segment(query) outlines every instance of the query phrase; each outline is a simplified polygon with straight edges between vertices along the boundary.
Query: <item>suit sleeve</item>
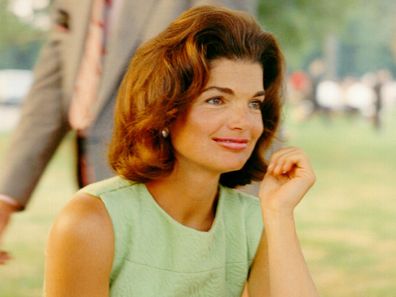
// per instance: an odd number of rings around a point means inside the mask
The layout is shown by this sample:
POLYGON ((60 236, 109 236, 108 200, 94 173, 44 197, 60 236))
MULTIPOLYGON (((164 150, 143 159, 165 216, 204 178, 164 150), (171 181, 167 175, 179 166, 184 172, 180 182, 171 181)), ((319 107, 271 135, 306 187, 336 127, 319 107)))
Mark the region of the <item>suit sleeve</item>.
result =
POLYGON ((0 168, 0 192, 14 199, 25 207, 41 176, 59 144, 64 137, 69 128, 62 98, 62 84, 60 52, 62 33, 53 26, 48 39, 42 49, 35 67, 33 84, 24 101, 20 120, 12 135, 8 150, 5 155, 0 168))

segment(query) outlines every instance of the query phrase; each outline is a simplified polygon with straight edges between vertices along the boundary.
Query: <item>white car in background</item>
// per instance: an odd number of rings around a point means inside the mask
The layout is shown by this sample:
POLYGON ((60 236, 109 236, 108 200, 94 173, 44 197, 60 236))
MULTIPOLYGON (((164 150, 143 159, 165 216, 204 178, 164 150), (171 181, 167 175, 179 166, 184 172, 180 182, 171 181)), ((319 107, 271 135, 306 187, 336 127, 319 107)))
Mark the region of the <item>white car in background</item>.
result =
POLYGON ((30 87, 32 82, 32 71, 30 70, 4 69, 6 70, 0 70, 0 104, 15 105, 20 105, 23 99, 30 87))
POLYGON ((30 87, 32 83, 33 76, 32 71, 28 70, 6 69, 4 70, 0 70, 0 132, 4 131, 8 131, 14 128, 18 121, 20 114, 20 107, 24 98, 30 87))

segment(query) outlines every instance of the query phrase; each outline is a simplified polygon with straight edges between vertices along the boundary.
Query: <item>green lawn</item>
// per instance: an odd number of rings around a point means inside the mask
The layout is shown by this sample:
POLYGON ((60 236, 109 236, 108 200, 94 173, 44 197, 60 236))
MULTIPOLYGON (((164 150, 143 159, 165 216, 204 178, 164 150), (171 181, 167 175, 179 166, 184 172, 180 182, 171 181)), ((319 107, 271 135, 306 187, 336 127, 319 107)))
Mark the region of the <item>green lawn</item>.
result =
MULTIPOLYGON (((50 225, 55 216, 75 191, 72 172, 73 162, 73 147, 69 137, 61 146, 58 151, 56 156, 49 166, 26 211, 16 215, 10 227, 7 231, 5 241, 2 247, 12 252, 13 260, 7 265, 3 267, 0 266, 0 297, 31 297, 42 296, 42 288, 44 264, 44 254, 45 244, 49 230, 50 225)), ((7 142, 7 135, 0 135, 0 156, 2 156, 7 142)))
POLYGON ((300 237, 315 280, 323 297, 331 296, 344 297, 388 297, 395 296, 396 288, 396 155, 396 113, 392 118, 388 115, 384 131, 376 133, 369 123, 359 118, 350 119, 339 117, 326 121, 317 117, 305 123, 288 122, 286 133, 291 144, 303 147, 310 156, 317 175, 317 183, 297 211, 300 237))
MULTIPOLYGON (((306 257, 322 297, 394 297, 396 290, 396 137, 396 113, 387 117, 386 128, 380 133, 375 133, 369 123, 359 118, 349 119, 339 115, 328 122, 318 117, 306 122, 300 122, 288 117, 285 126, 285 131, 289 144, 302 147, 311 157, 318 179, 317 183, 297 210, 298 230, 306 257)), ((72 180, 72 145, 69 139, 64 142, 41 182, 27 211, 16 216, 8 230, 3 247, 13 252, 14 260, 4 267, 0 267, 0 297, 32 297, 41 296, 44 252, 45 243, 51 221, 75 190, 72 180)), ((0 135, 0 158, 3 153, 8 135, 0 135)))

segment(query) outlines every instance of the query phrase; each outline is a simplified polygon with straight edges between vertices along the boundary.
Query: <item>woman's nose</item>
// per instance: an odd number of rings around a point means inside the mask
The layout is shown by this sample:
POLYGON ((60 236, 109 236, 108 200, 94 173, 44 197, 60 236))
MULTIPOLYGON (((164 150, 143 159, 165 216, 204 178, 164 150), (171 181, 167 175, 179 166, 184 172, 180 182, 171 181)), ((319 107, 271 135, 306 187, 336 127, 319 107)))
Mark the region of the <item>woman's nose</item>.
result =
POLYGON ((242 104, 237 104, 233 105, 228 116, 228 122, 231 129, 238 129, 242 130, 246 129, 249 125, 250 121, 249 118, 249 111, 248 107, 242 104))

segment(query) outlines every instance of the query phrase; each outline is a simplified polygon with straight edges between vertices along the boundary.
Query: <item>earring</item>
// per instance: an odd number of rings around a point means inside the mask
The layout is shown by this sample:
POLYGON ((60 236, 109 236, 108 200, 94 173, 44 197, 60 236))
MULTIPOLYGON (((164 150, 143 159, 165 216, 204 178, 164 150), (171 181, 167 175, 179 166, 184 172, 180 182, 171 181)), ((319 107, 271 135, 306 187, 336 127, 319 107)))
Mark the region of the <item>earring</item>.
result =
POLYGON ((169 135, 169 129, 167 128, 165 128, 161 130, 161 134, 163 138, 167 138, 169 135))

